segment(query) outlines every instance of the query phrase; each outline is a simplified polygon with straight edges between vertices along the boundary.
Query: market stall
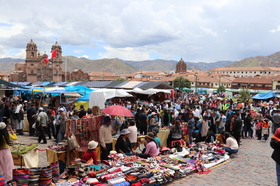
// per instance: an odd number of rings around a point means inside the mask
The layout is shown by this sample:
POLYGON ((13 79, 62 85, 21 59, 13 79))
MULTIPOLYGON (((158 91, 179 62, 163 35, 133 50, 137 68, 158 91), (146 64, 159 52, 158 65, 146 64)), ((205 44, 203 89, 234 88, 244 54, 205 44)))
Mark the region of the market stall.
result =
MULTIPOLYGON (((56 185, 74 185, 93 184, 97 185, 99 184, 116 185, 125 185, 129 186, 138 185, 149 184, 160 185, 171 182, 175 180, 186 176, 192 173, 208 174, 211 170, 209 168, 228 160, 229 156, 216 144, 199 144, 190 148, 184 148, 182 152, 176 151, 171 154, 169 153, 173 151, 167 151, 158 156, 145 159, 135 156, 128 156, 111 151, 109 156, 111 160, 107 161, 103 161, 94 166, 90 160, 86 163, 83 163, 78 159, 72 162, 68 167, 65 172, 61 174, 58 179, 57 174, 49 174, 53 177, 48 177, 48 183, 51 179, 56 185)), ((24 169, 20 171, 25 173, 25 182, 30 183, 30 177, 32 177, 35 170, 37 171, 37 175, 41 175, 47 171, 55 172, 57 169, 57 162, 54 162, 54 168, 49 168, 45 167, 43 168, 35 167, 31 169, 24 169)), ((15 170, 15 174, 18 174, 19 170, 15 170)), ((42 177, 38 177, 38 180, 43 179, 42 177)), ((17 175, 13 176, 18 179, 17 175)))
POLYGON ((38 145, 36 144, 26 144, 16 143, 11 146, 10 147, 10 148, 14 162, 14 165, 23 166, 28 167, 26 168, 37 167, 38 165, 38 153, 37 149, 38 145))

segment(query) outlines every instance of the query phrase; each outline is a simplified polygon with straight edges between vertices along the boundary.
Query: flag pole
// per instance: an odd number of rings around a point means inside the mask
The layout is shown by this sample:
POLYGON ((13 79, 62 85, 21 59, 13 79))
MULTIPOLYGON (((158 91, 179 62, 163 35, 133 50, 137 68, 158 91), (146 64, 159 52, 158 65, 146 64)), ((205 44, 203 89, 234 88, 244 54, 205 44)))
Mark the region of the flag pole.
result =
POLYGON ((65 82, 67 82, 67 56, 66 56, 65 69, 65 82))

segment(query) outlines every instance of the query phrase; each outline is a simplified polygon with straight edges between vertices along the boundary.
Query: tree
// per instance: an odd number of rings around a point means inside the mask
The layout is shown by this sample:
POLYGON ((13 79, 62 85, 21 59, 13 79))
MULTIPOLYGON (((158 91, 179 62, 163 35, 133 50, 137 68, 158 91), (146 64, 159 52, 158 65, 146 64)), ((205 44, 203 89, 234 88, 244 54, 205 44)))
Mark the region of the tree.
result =
POLYGON ((244 88, 240 90, 239 93, 241 97, 240 98, 241 101, 244 102, 250 97, 250 91, 247 89, 244 88))
POLYGON ((222 85, 220 85, 217 90, 218 93, 221 93, 226 91, 225 87, 222 85))
POLYGON ((126 79, 124 78, 119 77, 115 80, 118 81, 126 81, 126 79))
POLYGON ((179 88, 179 90, 182 90, 184 87, 189 88, 191 87, 191 82, 187 79, 186 79, 181 76, 176 78, 173 80, 173 85, 175 88, 179 88))

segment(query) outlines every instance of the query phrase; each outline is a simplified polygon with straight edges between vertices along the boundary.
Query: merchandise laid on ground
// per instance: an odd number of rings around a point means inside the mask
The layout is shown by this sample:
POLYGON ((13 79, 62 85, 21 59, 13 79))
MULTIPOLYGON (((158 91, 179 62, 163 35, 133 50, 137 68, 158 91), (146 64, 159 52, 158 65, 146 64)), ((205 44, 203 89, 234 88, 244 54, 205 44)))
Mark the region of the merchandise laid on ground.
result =
POLYGON ((14 169, 13 173, 14 179, 12 182, 16 182, 17 185, 58 185, 62 186, 79 185, 92 185, 99 186, 103 185, 124 186, 159 185, 167 183, 186 176, 191 173, 195 173, 206 174, 210 172, 209 168, 224 162, 230 158, 220 147, 215 144, 206 144, 202 143, 188 148, 169 149, 165 147, 161 150, 161 155, 144 159, 135 155, 129 156, 111 151, 109 156, 109 160, 103 160, 97 165, 93 165, 93 160, 91 159, 87 162, 83 163, 81 159, 77 158, 67 166, 64 172, 59 172, 59 161, 52 163, 47 167, 38 167, 14 169))

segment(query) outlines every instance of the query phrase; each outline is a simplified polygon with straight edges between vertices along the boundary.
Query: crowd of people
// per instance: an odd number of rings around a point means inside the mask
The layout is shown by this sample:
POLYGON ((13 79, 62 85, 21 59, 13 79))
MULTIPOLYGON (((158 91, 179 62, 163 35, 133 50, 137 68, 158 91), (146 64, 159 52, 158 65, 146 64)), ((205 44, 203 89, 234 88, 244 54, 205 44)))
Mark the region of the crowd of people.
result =
MULTIPOLYGON (((119 136, 114 147, 117 152, 129 155, 137 155, 144 158, 160 155, 162 144, 157 135, 162 128, 170 131, 166 143, 170 149, 176 145, 190 147, 195 143, 205 142, 208 143, 218 143, 230 154, 236 154, 242 144, 241 140, 246 139, 268 140, 270 133, 275 133, 276 129, 280 127, 280 111, 278 107, 279 102, 276 100, 253 102, 248 100, 244 102, 234 102, 232 99, 209 97, 207 95, 199 96, 191 94, 185 94, 172 101, 167 100, 163 102, 155 101, 140 102, 123 99, 119 104, 129 109, 133 113, 134 117, 129 118, 110 115, 105 115, 101 126, 99 130, 99 142, 91 141, 88 145, 88 149, 82 158, 86 161, 91 157, 97 162, 95 148, 99 145, 101 149, 101 160, 107 160, 109 155, 113 148, 113 135, 119 136), (139 135, 143 135, 145 139, 144 145, 145 147, 141 153, 134 150, 137 145, 139 135)), ((29 125, 29 136, 38 136, 38 143, 47 143, 48 139, 52 139, 58 143, 65 139, 67 135, 66 122, 69 119, 77 119, 87 117, 92 117, 101 114, 99 107, 95 106, 86 110, 82 104, 79 108, 66 108, 62 105, 56 109, 51 105, 47 107, 38 107, 30 100, 23 100, 19 97, 16 99, 10 98, 3 99, 0 106, 0 134, 4 137, 0 139, 0 156, 8 154, 5 150, 10 143, 9 139, 16 139, 16 135, 24 135, 23 131, 24 125, 24 114, 26 114, 29 125)), ((5 170, 0 164, 0 172, 5 170)), ((116 104, 116 103, 110 101, 109 105, 116 104)))

